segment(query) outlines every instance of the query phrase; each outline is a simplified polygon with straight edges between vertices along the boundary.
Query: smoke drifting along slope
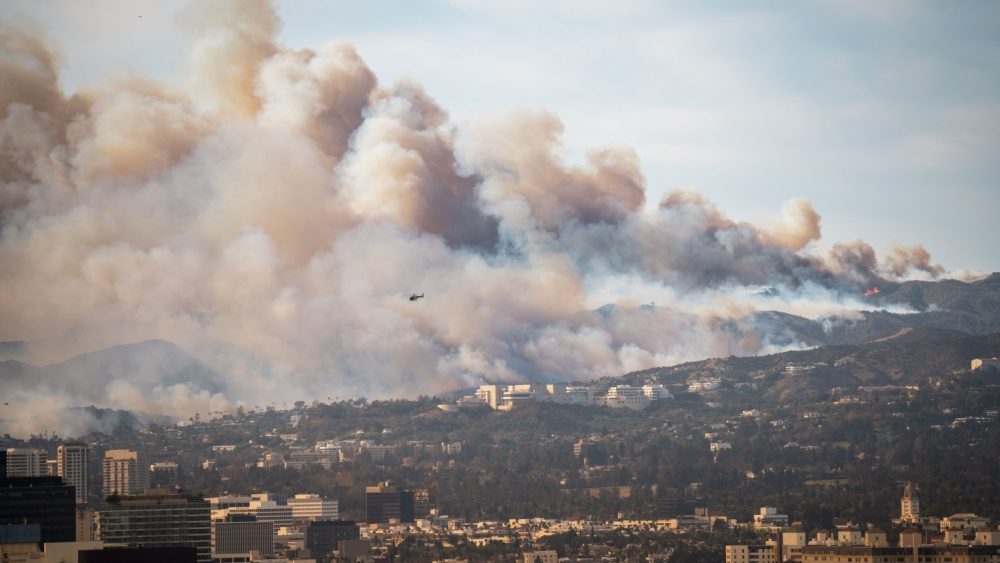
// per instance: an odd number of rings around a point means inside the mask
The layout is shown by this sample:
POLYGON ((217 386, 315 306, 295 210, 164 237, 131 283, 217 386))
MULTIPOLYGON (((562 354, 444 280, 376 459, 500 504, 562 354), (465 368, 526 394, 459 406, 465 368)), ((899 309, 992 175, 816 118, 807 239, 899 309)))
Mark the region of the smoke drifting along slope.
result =
POLYGON ((855 295, 881 277, 942 274, 922 247, 896 249, 882 265, 864 242, 836 246, 828 257, 809 252, 820 237, 820 215, 804 200, 790 201, 775 221, 761 227, 732 221, 703 196, 687 190, 671 194, 654 210, 645 209, 645 181, 633 150, 596 149, 584 166, 568 165, 558 157, 562 124, 546 113, 520 113, 458 129, 417 84, 382 86, 350 44, 334 42, 316 51, 292 51, 274 42, 280 22, 269 2, 195 2, 178 17, 191 37, 190 77, 180 91, 139 75, 118 76, 70 96, 60 90, 57 58, 40 35, 5 27, 0 32, 0 341, 25 340, 31 361, 44 363, 126 342, 160 338, 183 346, 222 379, 160 382, 123 373, 97 383, 68 375, 41 385, 26 378, 4 386, 12 402, 35 410, 14 416, 19 428, 45 427, 38 405, 72 405, 97 392, 108 407, 135 407, 180 416, 275 398, 415 395, 454 389, 484 380, 580 380, 695 358, 772 351, 767 335, 727 330, 729 321, 762 309, 793 310, 815 316, 859 307, 855 295), (609 301, 625 306, 613 313, 585 312, 609 301), (781 298, 760 298, 758 285, 780 288, 781 298), (411 291, 426 292, 426 300, 409 302, 411 291), (658 307, 629 308, 654 299, 658 307))

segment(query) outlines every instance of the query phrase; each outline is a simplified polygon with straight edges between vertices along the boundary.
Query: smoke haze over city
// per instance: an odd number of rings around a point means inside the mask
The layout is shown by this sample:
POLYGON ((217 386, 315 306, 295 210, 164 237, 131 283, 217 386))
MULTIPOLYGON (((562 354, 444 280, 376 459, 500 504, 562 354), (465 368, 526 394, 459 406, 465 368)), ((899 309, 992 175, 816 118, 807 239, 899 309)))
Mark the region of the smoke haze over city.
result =
POLYGON ((337 39, 303 51, 280 43, 281 19, 271 2, 192 2, 175 17, 189 42, 185 78, 177 84, 125 69, 67 92, 62 85, 58 39, 33 28, 4 21, 0 37, 0 334, 7 358, 43 366, 120 345, 159 339, 176 345, 186 355, 158 343, 147 347, 149 363, 117 363, 118 372, 4 382, 7 430, 78 429, 60 408, 93 405, 180 417, 275 401, 359 397, 411 397, 453 391, 488 381, 582 381, 707 357, 762 354, 808 346, 755 323, 754 312, 778 311, 815 319, 849 319, 872 307, 863 292, 886 282, 972 276, 946 270, 917 240, 879 250, 864 240, 825 240, 822 211, 802 197, 791 198, 763 222, 740 221, 695 188, 672 188, 653 201, 638 153, 628 146, 593 146, 585 160, 567 157, 559 108, 509 110, 459 123, 415 80, 384 83, 350 42, 337 39))

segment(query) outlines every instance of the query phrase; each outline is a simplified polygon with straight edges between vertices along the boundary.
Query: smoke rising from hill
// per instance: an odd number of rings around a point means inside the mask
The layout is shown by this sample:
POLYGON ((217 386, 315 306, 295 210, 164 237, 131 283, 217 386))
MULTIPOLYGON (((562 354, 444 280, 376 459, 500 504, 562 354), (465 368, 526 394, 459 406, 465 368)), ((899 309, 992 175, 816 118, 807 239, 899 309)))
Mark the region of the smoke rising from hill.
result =
POLYGON ((458 128, 420 85, 382 85, 351 45, 335 41, 315 51, 292 51, 274 41, 281 22, 268 1, 195 2, 177 17, 191 38, 190 75, 180 90, 137 74, 121 74, 70 95, 60 91, 58 57, 38 32, 0 28, 0 340, 25 340, 31 361, 44 363, 126 342, 159 338, 180 344, 223 378, 210 384, 200 378, 163 384, 122 371, 99 383, 68 376, 34 387, 30 380, 12 382, 24 405, 73 405, 88 402, 179 416, 270 398, 393 396, 436 393, 490 380, 580 380, 696 358, 774 351, 767 335, 731 331, 731 321, 764 308, 835 312, 858 308, 859 291, 880 279, 944 273, 921 246, 895 249, 880 264, 872 248, 861 241, 820 250, 820 216, 806 200, 790 200, 773 222, 759 226, 731 220, 704 196, 692 191, 673 192, 654 209, 646 208, 645 181, 635 152, 626 148, 595 148, 584 165, 568 164, 559 157, 562 123, 548 112, 518 112, 458 128), (762 301, 746 288, 781 287, 786 297, 762 301), (611 300, 624 308, 586 313, 611 300), (405 298, 414 290, 428 296, 414 303, 405 298), (649 301, 655 295, 657 307, 628 308, 649 301))

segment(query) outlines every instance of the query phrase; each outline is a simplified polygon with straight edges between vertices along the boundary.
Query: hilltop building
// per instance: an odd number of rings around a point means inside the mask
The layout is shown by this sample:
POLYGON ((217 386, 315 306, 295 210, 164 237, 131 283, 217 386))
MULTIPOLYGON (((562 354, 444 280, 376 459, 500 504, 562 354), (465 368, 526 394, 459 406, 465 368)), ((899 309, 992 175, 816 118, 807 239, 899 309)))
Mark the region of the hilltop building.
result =
POLYGON ((980 358, 972 359, 970 363, 971 371, 978 371, 989 370, 1000 371, 1000 358, 992 357, 994 358, 980 358))
POLYGON ((544 384, 523 383, 504 385, 492 384, 480 385, 473 398, 497 410, 509 410, 527 401, 541 401, 565 404, 590 405, 600 405, 616 408, 632 408, 638 410, 644 408, 654 401, 672 397, 669 391, 661 384, 649 384, 639 387, 628 385, 618 385, 610 387, 604 394, 598 394, 594 387, 570 385, 562 383, 554 384, 544 384))
POLYGON ((774 530, 776 531, 788 526, 789 520, 788 515, 778 513, 777 508, 764 506, 766 507, 760 507, 759 513, 753 516, 754 522, 754 528, 760 530, 774 530))
POLYGON ((150 465, 149 470, 151 477, 151 481, 154 475, 158 479, 174 479, 177 477, 178 469, 178 464, 175 462, 171 462, 157 462, 150 465))

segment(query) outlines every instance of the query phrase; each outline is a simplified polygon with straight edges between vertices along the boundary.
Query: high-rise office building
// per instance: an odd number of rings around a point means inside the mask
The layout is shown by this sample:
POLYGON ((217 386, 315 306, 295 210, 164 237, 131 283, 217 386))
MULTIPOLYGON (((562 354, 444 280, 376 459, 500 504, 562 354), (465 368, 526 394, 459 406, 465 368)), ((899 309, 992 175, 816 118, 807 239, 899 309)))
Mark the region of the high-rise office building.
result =
POLYGON ((47 473, 47 454, 44 450, 33 448, 9 448, 6 450, 7 460, 7 465, 6 476, 13 477, 32 477, 45 476, 47 473))
POLYGON ((0 525, 17 524, 39 524, 41 528, 41 542, 71 542, 76 540, 75 511, 75 498, 73 486, 65 485, 59 477, 0 477, 0 525))
POLYGON ((366 522, 371 523, 414 522, 414 493, 395 486, 389 482, 383 482, 376 486, 366 487, 366 522))
POLYGON ((62 478, 65 484, 75 486, 76 496, 76 502, 81 504, 87 502, 87 487, 88 445, 82 442, 68 442, 59 445, 57 451, 57 468, 58 476, 62 478))
POLYGON ((305 538, 305 544, 314 557, 324 557, 337 548, 340 541, 351 540, 356 540, 360 538, 360 530, 358 525, 353 521, 332 520, 334 521, 318 521, 310 523, 306 529, 305 538))
POLYGON ((144 493, 149 487, 149 470, 148 465, 144 463, 143 456, 137 452, 129 450, 107 450, 103 460, 103 496, 118 495, 136 495, 144 493))
POLYGON ((100 511, 100 532, 102 542, 122 544, 132 547, 158 547, 193 546, 198 550, 197 562, 209 562, 211 558, 211 529, 209 504, 204 498, 181 495, 152 495, 114 496, 106 498, 100 511))
POLYGON ((196 548, 187 546, 173 546, 152 548, 144 547, 105 547, 101 549, 79 551, 77 563, 133 563, 137 562, 148 563, 195 563, 200 561, 196 548))
POLYGON ((89 542, 98 540, 98 525, 97 510, 90 508, 78 508, 76 511, 76 542, 89 542))
POLYGON ((267 521, 259 521, 252 515, 235 515, 229 515, 223 520, 217 520, 212 522, 213 547, 212 552, 214 558, 234 558, 238 556, 244 556, 249 557, 250 552, 256 552, 262 556, 272 556, 274 552, 274 539, 275 527, 273 522, 267 521))
POLYGON ((296 521, 336 520, 339 515, 338 501, 335 499, 325 499, 316 494, 297 494, 287 501, 288 506, 292 508, 292 517, 296 521))

